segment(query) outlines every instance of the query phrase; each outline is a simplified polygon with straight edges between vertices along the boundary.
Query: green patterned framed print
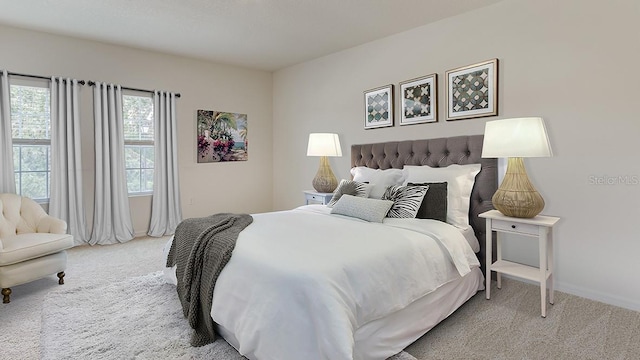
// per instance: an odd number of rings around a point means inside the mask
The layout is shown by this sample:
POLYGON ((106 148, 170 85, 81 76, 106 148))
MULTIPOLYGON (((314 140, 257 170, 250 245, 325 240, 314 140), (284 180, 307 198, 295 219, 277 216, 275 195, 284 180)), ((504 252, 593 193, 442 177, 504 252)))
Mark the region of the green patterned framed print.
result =
POLYGON ((394 126, 393 117, 393 84, 388 85, 365 91, 364 94, 364 99, 365 117, 364 128, 367 129, 394 126))
POLYGON ((451 70, 446 72, 447 81, 446 94, 446 120, 453 120, 473 118, 498 115, 498 58, 485 61, 451 70))
POLYGON ((405 81, 400 83, 401 102, 401 108, 400 125, 406 125, 433 122, 437 122, 437 74, 433 74, 423 77, 405 81))

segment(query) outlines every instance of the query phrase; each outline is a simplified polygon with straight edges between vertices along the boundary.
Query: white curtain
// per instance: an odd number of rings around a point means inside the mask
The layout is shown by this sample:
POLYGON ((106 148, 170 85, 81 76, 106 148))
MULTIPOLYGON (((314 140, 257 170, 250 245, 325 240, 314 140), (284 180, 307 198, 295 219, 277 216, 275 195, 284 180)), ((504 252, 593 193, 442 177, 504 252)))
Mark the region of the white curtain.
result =
POLYGON ((88 243, 88 239, 82 188, 83 184, 82 177, 81 144, 80 118, 79 111, 79 87, 77 79, 67 79, 52 77, 50 84, 51 112, 51 145, 52 153, 51 186, 49 212, 52 216, 65 220, 68 225, 68 231, 74 238, 76 244, 88 243))
POLYGON ((150 226, 148 236, 160 236, 173 234, 177 226, 182 219, 178 174, 177 153, 177 121, 175 103, 175 93, 154 91, 154 110, 155 152, 154 175, 153 196, 150 226))
POLYGON ((119 85, 96 83, 94 89, 95 154, 95 195, 93 227, 90 244, 111 244, 131 240, 134 236, 134 231, 130 213, 125 172, 124 141, 122 103, 122 91, 119 85))
POLYGON ((16 193, 12 143, 12 135, 10 113, 10 91, 7 71, 3 70, 0 74, 0 193, 16 193))

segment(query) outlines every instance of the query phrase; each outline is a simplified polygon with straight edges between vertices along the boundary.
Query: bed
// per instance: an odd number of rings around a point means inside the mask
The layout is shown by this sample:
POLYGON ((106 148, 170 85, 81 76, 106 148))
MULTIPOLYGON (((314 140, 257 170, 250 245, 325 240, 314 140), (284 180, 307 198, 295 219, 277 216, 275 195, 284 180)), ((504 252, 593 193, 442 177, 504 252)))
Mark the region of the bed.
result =
MULTIPOLYGON (((335 209, 341 206, 307 205, 288 211, 252 215, 254 222, 240 233, 231 258, 218 277, 213 294, 211 313, 219 334, 248 359, 327 359, 336 360, 385 359, 399 352, 449 315, 476 293, 484 288, 481 262, 484 257, 484 247, 476 239, 484 239, 485 223, 477 215, 492 208, 491 197, 497 187, 497 160, 481 158, 482 134, 448 138, 353 145, 351 149, 351 164, 354 169, 368 168, 382 171, 390 169, 414 169, 415 173, 432 168, 451 170, 479 163, 467 200, 468 212, 464 214, 468 229, 429 219, 385 219, 380 222, 370 222, 335 209)), ((366 201, 367 206, 379 200, 343 196, 350 201, 366 201)))

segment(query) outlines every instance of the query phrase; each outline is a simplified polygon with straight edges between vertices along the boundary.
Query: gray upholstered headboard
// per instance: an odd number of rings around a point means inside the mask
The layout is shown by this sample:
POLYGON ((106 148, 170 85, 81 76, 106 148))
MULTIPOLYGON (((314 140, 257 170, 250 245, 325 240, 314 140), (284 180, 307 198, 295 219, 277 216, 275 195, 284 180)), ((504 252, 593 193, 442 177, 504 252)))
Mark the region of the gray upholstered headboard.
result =
POLYGON ((403 168, 404 165, 424 165, 432 167, 445 167, 452 164, 468 164, 481 163, 481 170, 478 174, 471 194, 469 216, 470 223, 473 228, 481 246, 481 250, 478 254, 480 261, 484 265, 486 223, 484 219, 477 217, 481 213, 494 208, 491 199, 497 188, 497 159, 481 158, 483 135, 471 135, 446 138, 419 140, 395 141, 380 143, 356 145, 351 145, 351 167, 364 166, 376 169, 403 168))

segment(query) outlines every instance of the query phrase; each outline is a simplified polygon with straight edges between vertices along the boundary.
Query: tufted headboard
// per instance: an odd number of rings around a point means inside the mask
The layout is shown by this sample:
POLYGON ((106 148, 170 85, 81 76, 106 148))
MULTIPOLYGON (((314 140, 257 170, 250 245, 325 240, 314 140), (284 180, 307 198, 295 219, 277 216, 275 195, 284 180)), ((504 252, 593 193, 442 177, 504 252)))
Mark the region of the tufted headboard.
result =
POLYGON ((375 169, 403 168, 404 165, 421 165, 433 167, 445 167, 452 164, 481 164, 481 170, 478 174, 470 197, 469 221, 480 243, 481 250, 478 255, 484 271, 486 219, 478 218, 479 214, 493 208, 491 199, 497 188, 497 159, 481 158, 483 139, 483 135, 472 135, 443 138, 420 140, 396 141, 351 146, 351 167, 364 166, 375 169))

